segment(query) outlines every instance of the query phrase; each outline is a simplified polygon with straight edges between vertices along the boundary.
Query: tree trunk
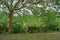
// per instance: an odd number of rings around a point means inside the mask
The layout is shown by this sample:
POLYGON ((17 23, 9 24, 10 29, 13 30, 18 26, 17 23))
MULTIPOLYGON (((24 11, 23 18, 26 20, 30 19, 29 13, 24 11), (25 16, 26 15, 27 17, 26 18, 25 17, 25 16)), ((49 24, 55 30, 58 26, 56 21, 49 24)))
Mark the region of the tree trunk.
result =
POLYGON ((8 32, 11 33, 12 29, 12 24, 13 18, 13 14, 12 11, 9 15, 9 21, 8 32))

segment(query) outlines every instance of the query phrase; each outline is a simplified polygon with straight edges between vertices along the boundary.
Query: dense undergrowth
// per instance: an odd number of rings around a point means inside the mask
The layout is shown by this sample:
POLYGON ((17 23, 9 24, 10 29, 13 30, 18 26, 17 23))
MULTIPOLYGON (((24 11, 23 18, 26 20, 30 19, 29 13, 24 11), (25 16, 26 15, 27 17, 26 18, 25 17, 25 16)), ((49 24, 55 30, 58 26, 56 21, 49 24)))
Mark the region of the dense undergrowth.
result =
MULTIPOLYGON (((27 32, 32 33, 36 32, 34 33, 39 32, 49 32, 60 31, 60 18, 57 18, 55 12, 50 12, 47 14, 46 12, 46 15, 40 16, 31 16, 27 15, 21 16, 14 16, 13 18, 13 22, 12 33, 25 33, 25 32, 24 28, 27 27, 28 27, 28 31, 27 32), (51 13, 51 14, 50 15, 50 13, 51 13)), ((4 33, 8 31, 8 25, 9 21, 8 23, 8 18, 7 14, 0 14, 0 33, 4 33)))

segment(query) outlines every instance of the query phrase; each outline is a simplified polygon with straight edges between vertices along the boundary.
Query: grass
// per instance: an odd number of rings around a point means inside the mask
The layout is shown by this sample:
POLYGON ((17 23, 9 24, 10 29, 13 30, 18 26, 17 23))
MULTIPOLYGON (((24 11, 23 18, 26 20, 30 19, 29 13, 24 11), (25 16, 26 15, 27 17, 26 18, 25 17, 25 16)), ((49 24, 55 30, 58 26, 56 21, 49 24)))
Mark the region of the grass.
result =
POLYGON ((0 40, 60 40, 60 32, 55 32, 53 33, 29 33, 21 34, 23 33, 13 34, 0 34, 0 40))

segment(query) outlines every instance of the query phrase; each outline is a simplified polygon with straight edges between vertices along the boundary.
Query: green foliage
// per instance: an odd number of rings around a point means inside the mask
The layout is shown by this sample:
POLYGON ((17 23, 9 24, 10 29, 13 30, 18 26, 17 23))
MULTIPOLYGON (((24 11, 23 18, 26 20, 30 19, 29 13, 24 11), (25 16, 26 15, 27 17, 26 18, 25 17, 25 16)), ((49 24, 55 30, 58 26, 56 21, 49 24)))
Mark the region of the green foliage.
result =
POLYGON ((26 26, 27 23, 29 26, 35 26, 39 27, 42 26, 46 26, 43 24, 45 24, 43 19, 41 18, 43 17, 37 16, 25 16, 21 17, 23 18, 22 22, 23 20, 23 26, 26 26))
POLYGON ((49 29, 53 31, 58 29, 57 25, 55 21, 57 17, 56 16, 56 12, 54 10, 50 10, 48 11, 47 12, 47 23, 48 27, 47 25, 48 29, 49 29))
POLYGON ((23 32, 22 28, 19 24, 15 24, 12 28, 12 33, 18 33, 23 32))
MULTIPOLYGON (((54 10, 50 10, 48 11, 44 11, 44 14, 42 11, 43 15, 41 16, 34 15, 32 16, 33 15, 28 15, 18 16, 14 16, 13 18, 13 22, 12 33, 17 33, 24 32, 24 27, 28 26, 29 28, 30 26, 29 32, 43 32, 56 31, 60 29, 59 26, 60 28, 60 23, 59 22, 60 18, 59 20, 56 16, 56 12, 54 10), (58 26, 57 27, 57 25, 58 25, 58 26)), ((8 16, 7 16, 3 14, 1 14, 0 19, 0 33, 6 32, 8 28, 8 25, 7 27, 8 23, 8 16)))
POLYGON ((23 28, 20 23, 21 22, 18 16, 14 16, 13 18, 13 22, 12 33, 18 33, 23 32, 23 28))
POLYGON ((56 21, 57 26, 59 29, 60 32, 60 18, 57 18, 56 21))
POLYGON ((4 14, 0 14, 0 33, 3 33, 7 31, 8 27, 7 28, 8 23, 8 19, 7 15, 4 14))

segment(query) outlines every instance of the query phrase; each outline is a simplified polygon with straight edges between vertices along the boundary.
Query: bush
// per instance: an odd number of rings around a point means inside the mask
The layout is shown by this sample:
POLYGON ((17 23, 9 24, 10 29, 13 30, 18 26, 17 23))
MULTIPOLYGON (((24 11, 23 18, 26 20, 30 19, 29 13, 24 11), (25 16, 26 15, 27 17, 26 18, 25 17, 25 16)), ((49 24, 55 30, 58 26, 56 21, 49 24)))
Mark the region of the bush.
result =
POLYGON ((57 18, 56 21, 57 26, 59 29, 60 32, 60 18, 57 18))
POLYGON ((19 33, 23 32, 23 30, 22 26, 18 25, 20 24, 14 24, 16 25, 12 27, 12 33, 19 33))
POLYGON ((58 29, 57 25, 52 24, 50 25, 49 26, 49 30, 55 31, 59 31, 59 27, 58 29))
POLYGON ((9 29, 5 26, 1 27, 3 26, 0 26, 0 34, 3 33, 7 32, 8 30, 6 29, 9 29))

